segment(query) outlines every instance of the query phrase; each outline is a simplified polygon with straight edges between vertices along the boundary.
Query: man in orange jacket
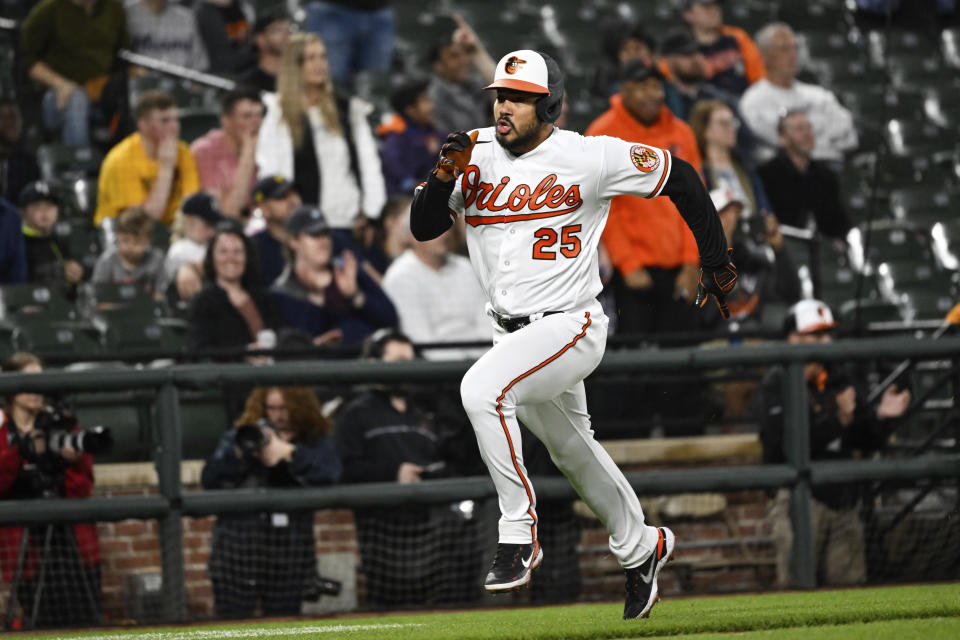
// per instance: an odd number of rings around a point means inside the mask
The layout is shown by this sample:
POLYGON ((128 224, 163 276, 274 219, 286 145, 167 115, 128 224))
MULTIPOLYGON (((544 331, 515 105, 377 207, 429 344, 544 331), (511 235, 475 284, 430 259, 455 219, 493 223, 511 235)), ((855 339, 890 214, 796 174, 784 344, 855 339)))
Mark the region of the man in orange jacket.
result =
MULTIPOLYGON (((662 198, 649 200, 636 196, 623 195, 612 198, 607 224, 601 239, 620 277, 614 279, 621 333, 648 333, 693 330, 696 323, 695 307, 691 305, 697 290, 698 252, 693 235, 672 202, 662 198)), ((585 135, 609 135, 666 149, 701 172, 701 158, 692 129, 664 105, 664 78, 656 68, 635 60, 624 66, 622 90, 611 98, 611 107, 587 128, 585 135)))

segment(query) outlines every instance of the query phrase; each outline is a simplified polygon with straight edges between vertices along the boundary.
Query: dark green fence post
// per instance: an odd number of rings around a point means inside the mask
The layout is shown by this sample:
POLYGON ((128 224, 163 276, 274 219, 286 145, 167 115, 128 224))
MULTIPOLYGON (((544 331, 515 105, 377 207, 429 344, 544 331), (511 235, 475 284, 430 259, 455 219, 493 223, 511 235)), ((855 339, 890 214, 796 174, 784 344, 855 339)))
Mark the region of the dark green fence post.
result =
POLYGON ((182 528, 181 481, 180 471, 182 439, 178 392, 172 381, 167 381, 157 391, 157 412, 158 446, 155 460, 158 476, 160 494, 169 501, 170 509, 167 515, 158 521, 162 568, 162 589, 164 606, 163 617, 168 623, 185 619, 185 585, 182 528))
POLYGON ((783 382, 784 436, 785 453, 788 461, 798 472, 797 483, 792 489, 789 509, 793 531, 793 547, 791 557, 791 574, 797 588, 814 588, 816 584, 816 562, 813 529, 810 472, 809 414, 804 362, 789 362, 783 382))

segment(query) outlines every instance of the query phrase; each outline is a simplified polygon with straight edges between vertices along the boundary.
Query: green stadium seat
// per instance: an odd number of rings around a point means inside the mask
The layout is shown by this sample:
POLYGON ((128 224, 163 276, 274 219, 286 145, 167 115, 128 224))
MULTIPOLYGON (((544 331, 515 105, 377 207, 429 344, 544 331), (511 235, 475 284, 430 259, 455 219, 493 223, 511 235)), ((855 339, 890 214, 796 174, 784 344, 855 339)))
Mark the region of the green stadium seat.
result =
POLYGON ((858 225, 861 235, 861 241, 866 247, 866 261, 875 266, 883 262, 914 261, 933 265, 933 256, 929 231, 907 221, 891 220, 876 220, 871 223, 858 225), (867 237, 869 230, 869 241, 867 237))
POLYGON ((75 321, 54 321, 36 319, 18 325, 13 333, 13 344, 18 351, 29 351, 42 357, 71 355, 82 361, 83 356, 101 352, 100 334, 92 324, 75 321))
POLYGON ((125 315, 142 319, 165 316, 162 305, 142 286, 130 283, 91 283, 84 286, 82 293, 82 304, 91 313, 108 313, 115 310, 121 311, 125 315))
POLYGON ((76 312, 73 306, 59 289, 50 286, 25 283, 0 286, 0 307, 3 319, 14 319, 25 317, 47 320, 53 319, 64 320, 76 318, 76 312))
POLYGON ((921 88, 943 82, 944 76, 951 73, 948 69, 935 55, 919 54, 909 55, 889 55, 889 62, 890 75, 894 85, 900 89, 921 88))
POLYGON ((847 20, 847 14, 842 8, 815 1, 808 2, 783 2, 771 3, 777 20, 788 23, 797 32, 821 31, 826 27, 834 29, 836 34, 847 40, 843 33, 847 20))
POLYGON ((955 137, 933 123, 927 122, 914 122, 896 119, 891 119, 886 126, 886 136, 889 149, 894 155, 911 156, 926 156, 930 157, 939 152, 952 151, 956 143, 955 137))
POLYGON ((952 219, 956 217, 956 207, 960 199, 960 195, 941 187, 935 183, 925 182, 924 184, 901 188, 891 191, 890 198, 890 209, 896 219, 911 222, 929 229, 936 222, 952 219))
POLYGON ((218 111, 207 107, 182 108, 179 113, 181 132, 181 139, 189 143, 204 135, 211 130, 219 127, 220 121, 220 115, 218 111))
POLYGON ((44 144, 37 151, 37 158, 44 178, 51 181, 64 179, 65 175, 96 177, 103 159, 103 155, 97 148, 90 146, 73 146, 57 144, 44 144))
POLYGON ((849 299, 840 305, 838 314, 840 324, 847 327, 853 326, 856 322, 859 308, 860 322, 865 324, 887 322, 899 322, 905 320, 905 311, 898 305, 890 301, 878 299, 862 298, 858 299, 849 299))
POLYGON ((185 343, 184 336, 170 327, 158 321, 142 317, 135 317, 115 315, 107 323, 104 335, 104 345, 106 349, 113 351, 173 351, 181 349, 185 343))
POLYGON ((907 318, 911 320, 942 320, 958 301, 957 297, 948 291, 935 291, 913 290, 903 293, 904 302, 907 312, 907 318))

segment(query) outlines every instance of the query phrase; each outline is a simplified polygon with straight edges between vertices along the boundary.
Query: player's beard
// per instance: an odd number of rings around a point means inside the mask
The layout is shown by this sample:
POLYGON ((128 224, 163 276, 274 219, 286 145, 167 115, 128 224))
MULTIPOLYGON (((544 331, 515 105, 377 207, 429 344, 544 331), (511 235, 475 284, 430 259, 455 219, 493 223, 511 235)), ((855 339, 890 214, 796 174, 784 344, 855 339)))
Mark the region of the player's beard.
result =
POLYGON ((518 155, 525 150, 528 145, 539 135, 540 127, 544 124, 538 119, 525 129, 521 130, 511 120, 510 123, 517 136, 509 141, 505 138, 510 134, 502 135, 496 132, 495 136, 498 142, 507 150, 518 155))

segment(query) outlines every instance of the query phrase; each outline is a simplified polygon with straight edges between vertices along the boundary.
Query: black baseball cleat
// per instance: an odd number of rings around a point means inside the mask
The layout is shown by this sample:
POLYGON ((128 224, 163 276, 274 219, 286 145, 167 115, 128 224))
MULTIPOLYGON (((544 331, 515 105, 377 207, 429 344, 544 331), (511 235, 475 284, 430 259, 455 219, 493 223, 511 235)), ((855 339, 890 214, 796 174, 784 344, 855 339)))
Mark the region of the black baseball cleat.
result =
POLYGON ((657 577, 662 568, 672 557, 676 541, 674 533, 667 527, 658 527, 659 538, 656 547, 650 557, 637 567, 626 569, 626 595, 623 619, 645 618, 649 616, 653 607, 660 598, 657 583, 657 577))
POLYGON ((485 588, 488 592, 495 593, 516 590, 530 582, 532 571, 541 564, 544 552, 537 541, 527 544, 499 543, 493 563, 485 581, 485 588))

